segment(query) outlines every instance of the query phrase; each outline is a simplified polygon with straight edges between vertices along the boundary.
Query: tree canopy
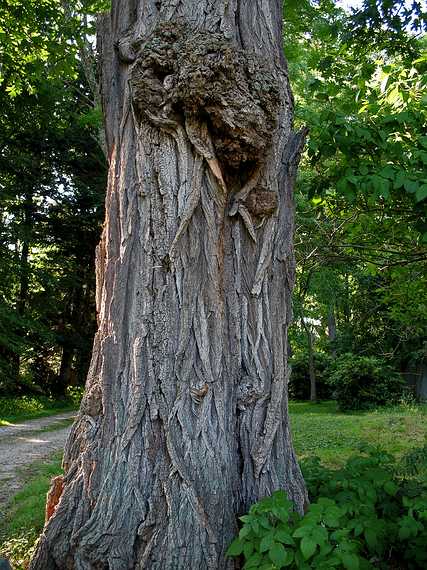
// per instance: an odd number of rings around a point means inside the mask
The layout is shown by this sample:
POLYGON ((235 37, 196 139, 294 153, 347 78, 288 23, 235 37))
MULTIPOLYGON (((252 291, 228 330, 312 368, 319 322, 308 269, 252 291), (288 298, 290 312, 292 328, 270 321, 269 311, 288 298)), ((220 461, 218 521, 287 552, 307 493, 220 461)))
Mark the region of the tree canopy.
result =
MULTIPOLYGON (((332 0, 293 2, 285 2, 284 48, 295 97, 297 126, 308 126, 309 132, 296 192, 297 222, 295 243, 298 263, 291 348, 296 353, 307 350, 307 332, 301 323, 308 323, 317 351, 336 351, 380 355, 401 369, 425 359, 427 226, 427 134, 427 91, 426 12, 420 2, 396 2, 388 0, 366 0, 357 8, 345 9, 332 0), (336 329, 332 341, 328 334, 328 317, 336 329)), ((108 8, 108 1, 65 2, 61 0, 26 1, 6 0, 0 5, 0 95, 2 107, 0 147, 1 228, 0 361, 3 391, 23 386, 49 391, 67 381, 60 370, 67 360, 81 383, 84 379, 95 321, 93 259, 103 214, 105 161, 97 143, 102 125, 99 98, 94 81, 96 77, 94 42, 96 14, 108 8)))

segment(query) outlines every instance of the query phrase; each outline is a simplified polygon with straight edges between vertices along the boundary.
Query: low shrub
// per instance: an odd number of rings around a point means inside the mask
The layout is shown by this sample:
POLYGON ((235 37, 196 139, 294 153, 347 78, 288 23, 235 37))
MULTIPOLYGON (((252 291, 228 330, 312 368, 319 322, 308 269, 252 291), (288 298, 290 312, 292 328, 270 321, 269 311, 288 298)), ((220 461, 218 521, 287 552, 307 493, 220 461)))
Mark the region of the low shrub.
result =
MULTIPOLYGON (((291 366, 291 373, 288 388, 290 399, 297 400, 309 400, 310 396, 309 358, 307 353, 303 352, 296 355, 289 361, 291 366)), ((332 359, 327 354, 316 352, 314 355, 314 361, 316 380, 316 386, 317 396, 319 400, 326 400, 332 397, 333 388, 328 382, 329 369, 332 359)))
POLYGON ((15 414, 17 415, 22 414, 28 414, 30 415, 41 411, 46 408, 48 402, 48 398, 44 397, 24 396, 12 398, 8 397, 0 397, 0 417, 4 415, 15 414))
POLYGON ((238 536, 229 547, 228 556, 244 556, 244 569, 275 570, 283 568, 315 569, 324 570, 331 568, 352 570, 387 569, 421 569, 427 567, 427 484, 413 478, 402 476, 398 462, 391 456, 376 449, 366 449, 364 454, 352 457, 342 469, 334 470, 324 467, 318 459, 311 459, 302 465, 311 500, 307 513, 303 517, 292 511, 292 504, 281 490, 252 506, 249 513, 241 518, 243 525, 238 536))
POLYGON ((427 442, 422 446, 411 449, 408 453, 404 454, 400 461, 400 468, 402 475, 407 476, 424 476, 427 481, 427 442))
POLYGON ((58 400, 44 396, 32 396, 26 395, 17 397, 0 397, 0 421, 5 420, 9 421, 24 420, 49 415, 59 412, 66 409, 71 409, 77 406, 73 398, 58 400))
POLYGON ((404 381, 396 371, 382 359, 370 356, 360 356, 352 354, 344 354, 335 361, 329 380, 330 385, 333 389, 333 394, 341 410, 355 410, 368 409, 380 406, 396 403, 402 398, 406 385, 404 381))
POLYGON ((66 390, 66 395, 69 400, 73 405, 77 407, 80 406, 81 401, 84 393, 84 386, 68 386, 66 390))

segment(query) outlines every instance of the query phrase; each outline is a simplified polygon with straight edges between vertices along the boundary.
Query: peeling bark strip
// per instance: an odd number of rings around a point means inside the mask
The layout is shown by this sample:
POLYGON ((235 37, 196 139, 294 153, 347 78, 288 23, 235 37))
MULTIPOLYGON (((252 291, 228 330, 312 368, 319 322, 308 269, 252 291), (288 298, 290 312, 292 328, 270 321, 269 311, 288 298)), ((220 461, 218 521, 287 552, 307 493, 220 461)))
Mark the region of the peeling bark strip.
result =
POLYGON ((48 522, 54 513, 61 497, 63 489, 63 476, 58 476, 51 479, 51 486, 49 491, 47 495, 46 503, 45 516, 45 522, 48 522))
POLYGON ((237 515, 247 511, 253 502, 279 488, 284 488, 301 512, 306 501, 305 486, 292 448, 287 409, 286 335, 291 316, 290 297, 294 279, 292 188, 305 133, 292 133, 292 102, 281 44, 281 0, 113 0, 112 15, 102 20, 99 32, 102 67, 101 79, 110 165, 105 229, 97 254, 99 331, 96 336, 84 400, 66 447, 64 488, 60 503, 45 529, 30 567, 34 570, 108 570, 145 569, 153 570, 236 569, 237 562, 225 558, 225 552, 237 530, 237 515))

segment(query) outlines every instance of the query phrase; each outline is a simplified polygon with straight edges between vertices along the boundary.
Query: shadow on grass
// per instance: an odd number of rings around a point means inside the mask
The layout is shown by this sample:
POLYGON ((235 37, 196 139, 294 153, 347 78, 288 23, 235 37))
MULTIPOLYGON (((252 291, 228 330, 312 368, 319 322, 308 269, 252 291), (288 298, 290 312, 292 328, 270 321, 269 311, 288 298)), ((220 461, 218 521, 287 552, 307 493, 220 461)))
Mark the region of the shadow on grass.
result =
POLYGON ((328 401, 311 402, 301 401, 289 401, 289 409, 291 414, 295 414, 338 415, 366 415, 367 411, 365 410, 346 412, 340 411, 336 402, 328 400, 328 401))

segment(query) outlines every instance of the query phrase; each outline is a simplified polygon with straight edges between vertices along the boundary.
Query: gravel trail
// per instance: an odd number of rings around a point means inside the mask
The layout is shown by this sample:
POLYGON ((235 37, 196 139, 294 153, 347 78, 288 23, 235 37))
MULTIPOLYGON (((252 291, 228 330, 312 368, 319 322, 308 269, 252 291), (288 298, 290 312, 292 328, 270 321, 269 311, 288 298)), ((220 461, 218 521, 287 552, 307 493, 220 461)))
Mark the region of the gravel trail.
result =
POLYGON ((12 497, 22 486, 23 482, 18 470, 34 462, 48 459, 51 455, 64 447, 66 439, 72 426, 63 427, 64 420, 71 419, 76 415, 75 410, 47 417, 27 421, 27 422, 0 427, 0 513, 12 497), (54 429, 57 423, 59 429, 54 429), (51 431, 44 431, 47 427, 51 431))

